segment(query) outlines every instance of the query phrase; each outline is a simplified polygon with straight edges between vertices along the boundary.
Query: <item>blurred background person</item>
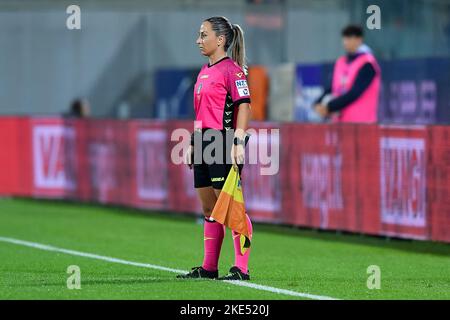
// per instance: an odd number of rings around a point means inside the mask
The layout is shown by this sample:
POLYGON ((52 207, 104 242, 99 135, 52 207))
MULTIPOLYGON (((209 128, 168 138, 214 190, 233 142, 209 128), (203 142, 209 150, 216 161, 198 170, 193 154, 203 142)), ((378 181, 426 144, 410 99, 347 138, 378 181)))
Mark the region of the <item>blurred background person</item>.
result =
POLYGON ((80 118, 86 118, 90 117, 91 111, 90 105, 88 101, 86 99, 78 98, 71 103, 70 109, 68 115, 69 117, 80 118))
POLYGON ((331 116, 333 122, 352 122, 373 123, 377 122, 377 115, 381 78, 381 71, 376 59, 372 53, 372 51, 363 41, 363 28, 357 25, 349 25, 342 30, 342 41, 346 54, 337 59, 334 67, 331 86, 316 100, 315 107, 316 112, 323 117, 327 117, 331 116))

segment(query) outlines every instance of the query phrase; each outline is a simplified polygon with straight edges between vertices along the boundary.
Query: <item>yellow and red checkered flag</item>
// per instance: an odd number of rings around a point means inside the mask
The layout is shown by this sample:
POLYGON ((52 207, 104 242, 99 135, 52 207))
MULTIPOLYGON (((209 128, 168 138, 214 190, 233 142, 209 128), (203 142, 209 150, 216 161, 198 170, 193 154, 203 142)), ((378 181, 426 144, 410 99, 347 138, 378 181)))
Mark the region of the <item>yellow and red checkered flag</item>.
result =
POLYGON ((248 228, 241 182, 239 174, 239 170, 235 169, 232 167, 228 175, 212 213, 211 217, 216 221, 224 225, 240 234, 241 253, 245 254, 246 250, 250 247, 251 241, 251 236, 248 228))

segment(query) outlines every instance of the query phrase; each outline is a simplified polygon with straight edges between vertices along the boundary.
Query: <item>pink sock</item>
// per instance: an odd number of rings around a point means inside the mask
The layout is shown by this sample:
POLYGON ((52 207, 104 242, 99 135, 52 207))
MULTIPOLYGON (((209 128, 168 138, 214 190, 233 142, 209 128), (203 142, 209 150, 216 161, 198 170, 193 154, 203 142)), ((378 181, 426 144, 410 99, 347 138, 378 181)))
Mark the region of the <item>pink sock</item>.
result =
POLYGON ((202 267, 208 271, 218 271, 218 262, 221 248, 225 232, 225 226, 217 222, 208 220, 209 219, 205 218, 204 227, 204 258, 202 267))
MULTIPOLYGON (((237 232, 236 234, 234 231, 232 233, 234 245, 235 255, 235 263, 234 265, 238 267, 242 272, 247 274, 248 272, 248 261, 251 249, 249 247, 243 256, 241 253, 240 244, 240 236, 237 232)), ((248 228, 249 230, 250 235, 252 235, 253 230, 252 229, 252 224, 250 219, 248 215, 246 215, 248 228)))

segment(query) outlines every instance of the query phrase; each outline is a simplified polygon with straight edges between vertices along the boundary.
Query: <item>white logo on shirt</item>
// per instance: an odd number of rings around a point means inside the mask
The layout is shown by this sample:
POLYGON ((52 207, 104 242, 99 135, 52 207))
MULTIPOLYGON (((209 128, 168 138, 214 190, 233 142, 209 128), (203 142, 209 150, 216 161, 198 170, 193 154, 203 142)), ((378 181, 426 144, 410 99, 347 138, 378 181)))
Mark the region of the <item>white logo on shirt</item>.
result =
POLYGON ((236 80, 235 83, 237 89, 240 97, 247 96, 249 95, 249 91, 248 87, 247 82, 246 80, 236 80))

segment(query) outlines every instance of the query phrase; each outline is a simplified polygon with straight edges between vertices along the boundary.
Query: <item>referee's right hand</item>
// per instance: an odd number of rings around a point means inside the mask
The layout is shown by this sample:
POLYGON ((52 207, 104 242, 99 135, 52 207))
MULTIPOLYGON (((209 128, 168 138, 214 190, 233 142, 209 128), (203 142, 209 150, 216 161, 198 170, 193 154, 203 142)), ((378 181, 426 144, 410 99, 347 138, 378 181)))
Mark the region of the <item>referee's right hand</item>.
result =
POLYGON ((194 150, 192 145, 190 145, 187 150, 184 157, 186 163, 191 170, 193 166, 193 154, 194 150))

